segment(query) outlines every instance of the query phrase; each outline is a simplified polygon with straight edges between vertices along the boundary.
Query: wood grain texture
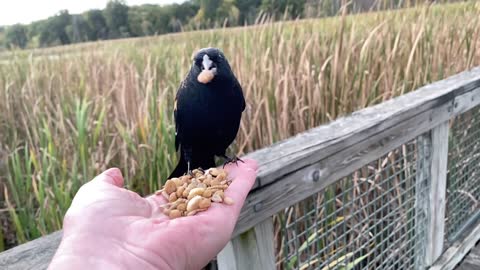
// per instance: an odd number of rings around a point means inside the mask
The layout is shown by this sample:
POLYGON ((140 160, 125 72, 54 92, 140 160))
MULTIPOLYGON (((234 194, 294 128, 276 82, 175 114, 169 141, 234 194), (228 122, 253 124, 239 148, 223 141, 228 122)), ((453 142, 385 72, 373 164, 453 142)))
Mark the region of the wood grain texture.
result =
POLYGON ((415 259, 415 269, 424 269, 427 264, 426 254, 427 250, 427 235, 429 228, 427 228, 427 224, 429 224, 430 210, 429 201, 429 194, 432 189, 430 184, 432 159, 431 150, 432 147, 431 132, 428 132, 417 137, 417 162, 415 188, 415 223, 416 229, 415 229, 417 236, 420 236, 420 241, 425 240, 425 241, 419 244, 415 259))
POLYGON ((0 256, 0 269, 7 270, 25 270, 34 269, 36 270, 47 269, 50 262, 53 257, 60 242, 62 235, 62 231, 58 231, 51 234, 16 247, 1 253, 0 256))
POLYGON ((448 152, 448 144, 449 128, 448 121, 446 121, 434 128, 431 132, 431 153, 430 180, 430 184, 427 209, 428 209, 427 221, 427 225, 426 264, 428 266, 432 265, 441 255, 443 250, 443 246, 445 223, 446 193, 447 170, 448 152))
MULTIPOLYGON (((471 71, 467 71, 423 87, 418 90, 374 106, 358 111, 347 117, 341 118, 328 125, 318 127, 289 139, 275 144, 270 147, 255 152, 247 156, 260 161, 260 168, 255 188, 267 185, 292 172, 309 165, 338 151, 360 143, 371 136, 382 132, 384 128, 391 127, 411 118, 420 113, 425 112, 449 102, 452 106, 450 113, 454 114, 453 107, 457 97, 473 91, 480 87, 480 68, 476 68, 471 71)), ((474 106, 480 102, 476 99, 468 104, 463 100, 458 101, 457 107, 466 110, 474 106)))
POLYGON ((480 239, 480 222, 476 226, 472 226, 467 232, 464 237, 461 237, 450 246, 435 263, 435 264, 430 267, 429 270, 450 270, 455 268, 462 260, 465 256, 475 245, 480 239))
POLYGON ((369 108, 357 112, 348 117, 339 119, 327 125, 319 127, 267 148, 251 153, 248 157, 258 160, 260 165, 257 181, 244 206, 235 230, 234 235, 241 233, 268 217, 287 207, 308 197, 373 160, 429 130, 458 114, 480 104, 480 96, 471 96, 480 94, 480 67, 423 87, 418 90, 369 108))
POLYGON ((272 218, 268 218, 251 229, 233 239, 228 244, 217 257, 218 265, 218 270, 239 270, 243 269, 258 270, 275 270, 274 231, 272 218))
MULTIPOLYGON (((480 104, 480 68, 476 68, 426 86, 416 91, 354 113, 350 116, 341 118, 327 125, 321 126, 261 150, 252 153, 246 156, 257 160, 259 164, 258 176, 253 190, 247 198, 233 235, 237 236, 283 209, 319 191, 328 185, 349 174, 369 162, 378 158, 382 155, 460 113, 480 104)), ((15 268, 16 263, 14 257, 24 257, 24 263, 29 264, 28 260, 35 260, 36 269, 43 269, 38 265, 47 265, 54 253, 46 253, 42 250, 52 250, 56 248, 60 239, 47 237, 18 247, 0 254, 0 261, 6 265, 11 262, 15 262, 10 269, 29 269, 27 268, 15 268), (33 250, 31 255, 25 257, 23 249, 33 250)))
POLYGON ((217 256, 217 266, 219 270, 241 270, 237 268, 235 254, 234 248, 233 245, 232 240, 227 243, 227 244, 217 256))
POLYGON ((480 269, 480 242, 478 242, 476 247, 473 248, 457 268, 454 269, 458 270, 476 270, 480 269))

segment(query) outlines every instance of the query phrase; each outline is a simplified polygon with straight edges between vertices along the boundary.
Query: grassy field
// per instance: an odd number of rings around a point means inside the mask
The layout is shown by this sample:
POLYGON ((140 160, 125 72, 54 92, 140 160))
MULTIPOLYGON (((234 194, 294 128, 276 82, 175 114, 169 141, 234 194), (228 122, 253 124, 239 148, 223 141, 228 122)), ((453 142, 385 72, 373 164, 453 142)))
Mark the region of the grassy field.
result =
POLYGON ((201 47, 214 46, 223 49, 243 87, 248 104, 242 120, 241 128, 232 151, 244 154, 356 110, 386 100, 447 76, 480 64, 480 39, 479 3, 464 3, 368 14, 282 23, 267 23, 251 27, 175 34, 157 37, 92 43, 35 51, 18 51, 0 55, 0 181, 2 190, 0 220, 3 230, 0 234, 0 250, 35 238, 61 228, 62 218, 78 188, 101 171, 113 166, 121 168, 128 187, 144 195, 156 190, 176 163, 172 114, 174 93, 190 66, 192 53, 201 47))

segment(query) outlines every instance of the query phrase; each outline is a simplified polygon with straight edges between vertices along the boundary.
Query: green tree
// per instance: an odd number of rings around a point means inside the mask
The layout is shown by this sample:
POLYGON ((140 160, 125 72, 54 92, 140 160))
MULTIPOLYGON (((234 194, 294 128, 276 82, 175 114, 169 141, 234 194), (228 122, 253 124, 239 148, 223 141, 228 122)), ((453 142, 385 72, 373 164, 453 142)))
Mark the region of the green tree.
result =
POLYGON ((192 21, 197 28, 205 28, 217 26, 222 26, 226 21, 228 25, 237 25, 240 17, 240 11, 237 6, 236 0, 196 0, 196 2, 199 6, 199 9, 192 21))
POLYGON ((108 28, 108 33, 109 38, 115 38, 126 37, 130 36, 128 25, 128 12, 129 8, 126 4, 124 0, 112 0, 107 3, 106 7, 103 12, 108 28))
POLYGON ((216 13, 217 22, 222 24, 226 23, 227 26, 233 26, 238 25, 238 21, 240 17, 240 12, 237 6, 236 5, 235 0, 223 0, 220 6, 217 8, 216 13))
POLYGON ((167 20, 162 20, 167 23, 168 32, 178 32, 183 30, 185 25, 187 25, 189 22, 197 13, 200 7, 194 3, 190 1, 180 4, 176 4, 168 5, 163 7, 163 15, 169 19, 167 20))
POLYGON ((262 0, 261 9, 266 12, 272 15, 277 19, 279 19, 285 14, 290 18, 295 18, 303 16, 304 7, 307 1, 308 0, 262 0))
POLYGON ((259 10, 262 0, 237 0, 236 3, 237 8, 238 6, 239 12, 239 24, 243 25, 244 24, 253 24, 258 16, 259 10))
POLYGON ((95 41, 96 40, 103 40, 108 38, 108 29, 106 21, 104 16, 102 10, 94 9, 86 12, 84 15, 86 18, 87 23, 91 29, 90 33, 89 40, 95 41))
POLYGON ((201 28, 210 27, 214 25, 218 18, 216 18, 217 12, 216 12, 218 8, 221 4, 223 0, 195 0, 198 5, 199 5, 199 9, 192 21, 193 21, 196 26, 196 27, 201 28))
POLYGON ((69 38, 72 43, 83 42, 91 40, 90 37, 92 37, 92 30, 86 20, 82 15, 72 15, 72 19, 71 24, 70 24, 66 26, 66 31, 69 38))
POLYGON ((14 24, 16 25, 11 26, 6 29, 5 37, 5 41, 6 47, 11 48, 16 48, 14 47, 22 48, 22 49, 26 47, 28 41, 27 32, 27 27, 23 25, 19 24, 14 24))
POLYGON ((40 36, 39 41, 41 46, 45 46, 60 45, 70 44, 70 39, 68 34, 66 30, 68 25, 70 25, 72 20, 70 15, 67 10, 63 10, 56 15, 47 19, 44 23, 40 24, 40 36))

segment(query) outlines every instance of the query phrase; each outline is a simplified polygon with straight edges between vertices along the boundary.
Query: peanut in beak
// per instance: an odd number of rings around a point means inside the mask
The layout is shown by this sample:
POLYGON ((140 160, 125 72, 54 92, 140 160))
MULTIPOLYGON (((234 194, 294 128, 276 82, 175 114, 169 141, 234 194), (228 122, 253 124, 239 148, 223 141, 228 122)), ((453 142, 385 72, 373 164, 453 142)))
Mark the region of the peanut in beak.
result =
POLYGON ((214 77, 215 76, 213 71, 211 70, 204 70, 198 75, 197 80, 201 83, 206 84, 210 82, 214 77))

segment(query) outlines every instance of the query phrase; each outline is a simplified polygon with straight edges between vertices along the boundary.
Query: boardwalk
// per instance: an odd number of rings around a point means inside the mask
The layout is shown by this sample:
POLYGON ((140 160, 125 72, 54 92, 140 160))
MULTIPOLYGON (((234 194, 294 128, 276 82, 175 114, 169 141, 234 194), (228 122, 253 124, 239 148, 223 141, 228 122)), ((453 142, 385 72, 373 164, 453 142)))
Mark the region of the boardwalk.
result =
POLYGON ((470 252, 456 269, 459 270, 479 270, 480 268, 480 243, 478 243, 476 247, 472 250, 470 252))
MULTIPOLYGON (((413 269, 424 270, 463 269, 473 269, 480 247, 470 252, 480 238, 480 165, 480 67, 428 85, 410 93, 368 108, 252 153, 247 156, 258 161, 259 168, 257 180, 245 203, 230 242, 217 257, 219 269, 253 270, 314 269, 413 269)), ((57 232, 0 254, 0 269, 46 269, 62 235, 57 232)))

